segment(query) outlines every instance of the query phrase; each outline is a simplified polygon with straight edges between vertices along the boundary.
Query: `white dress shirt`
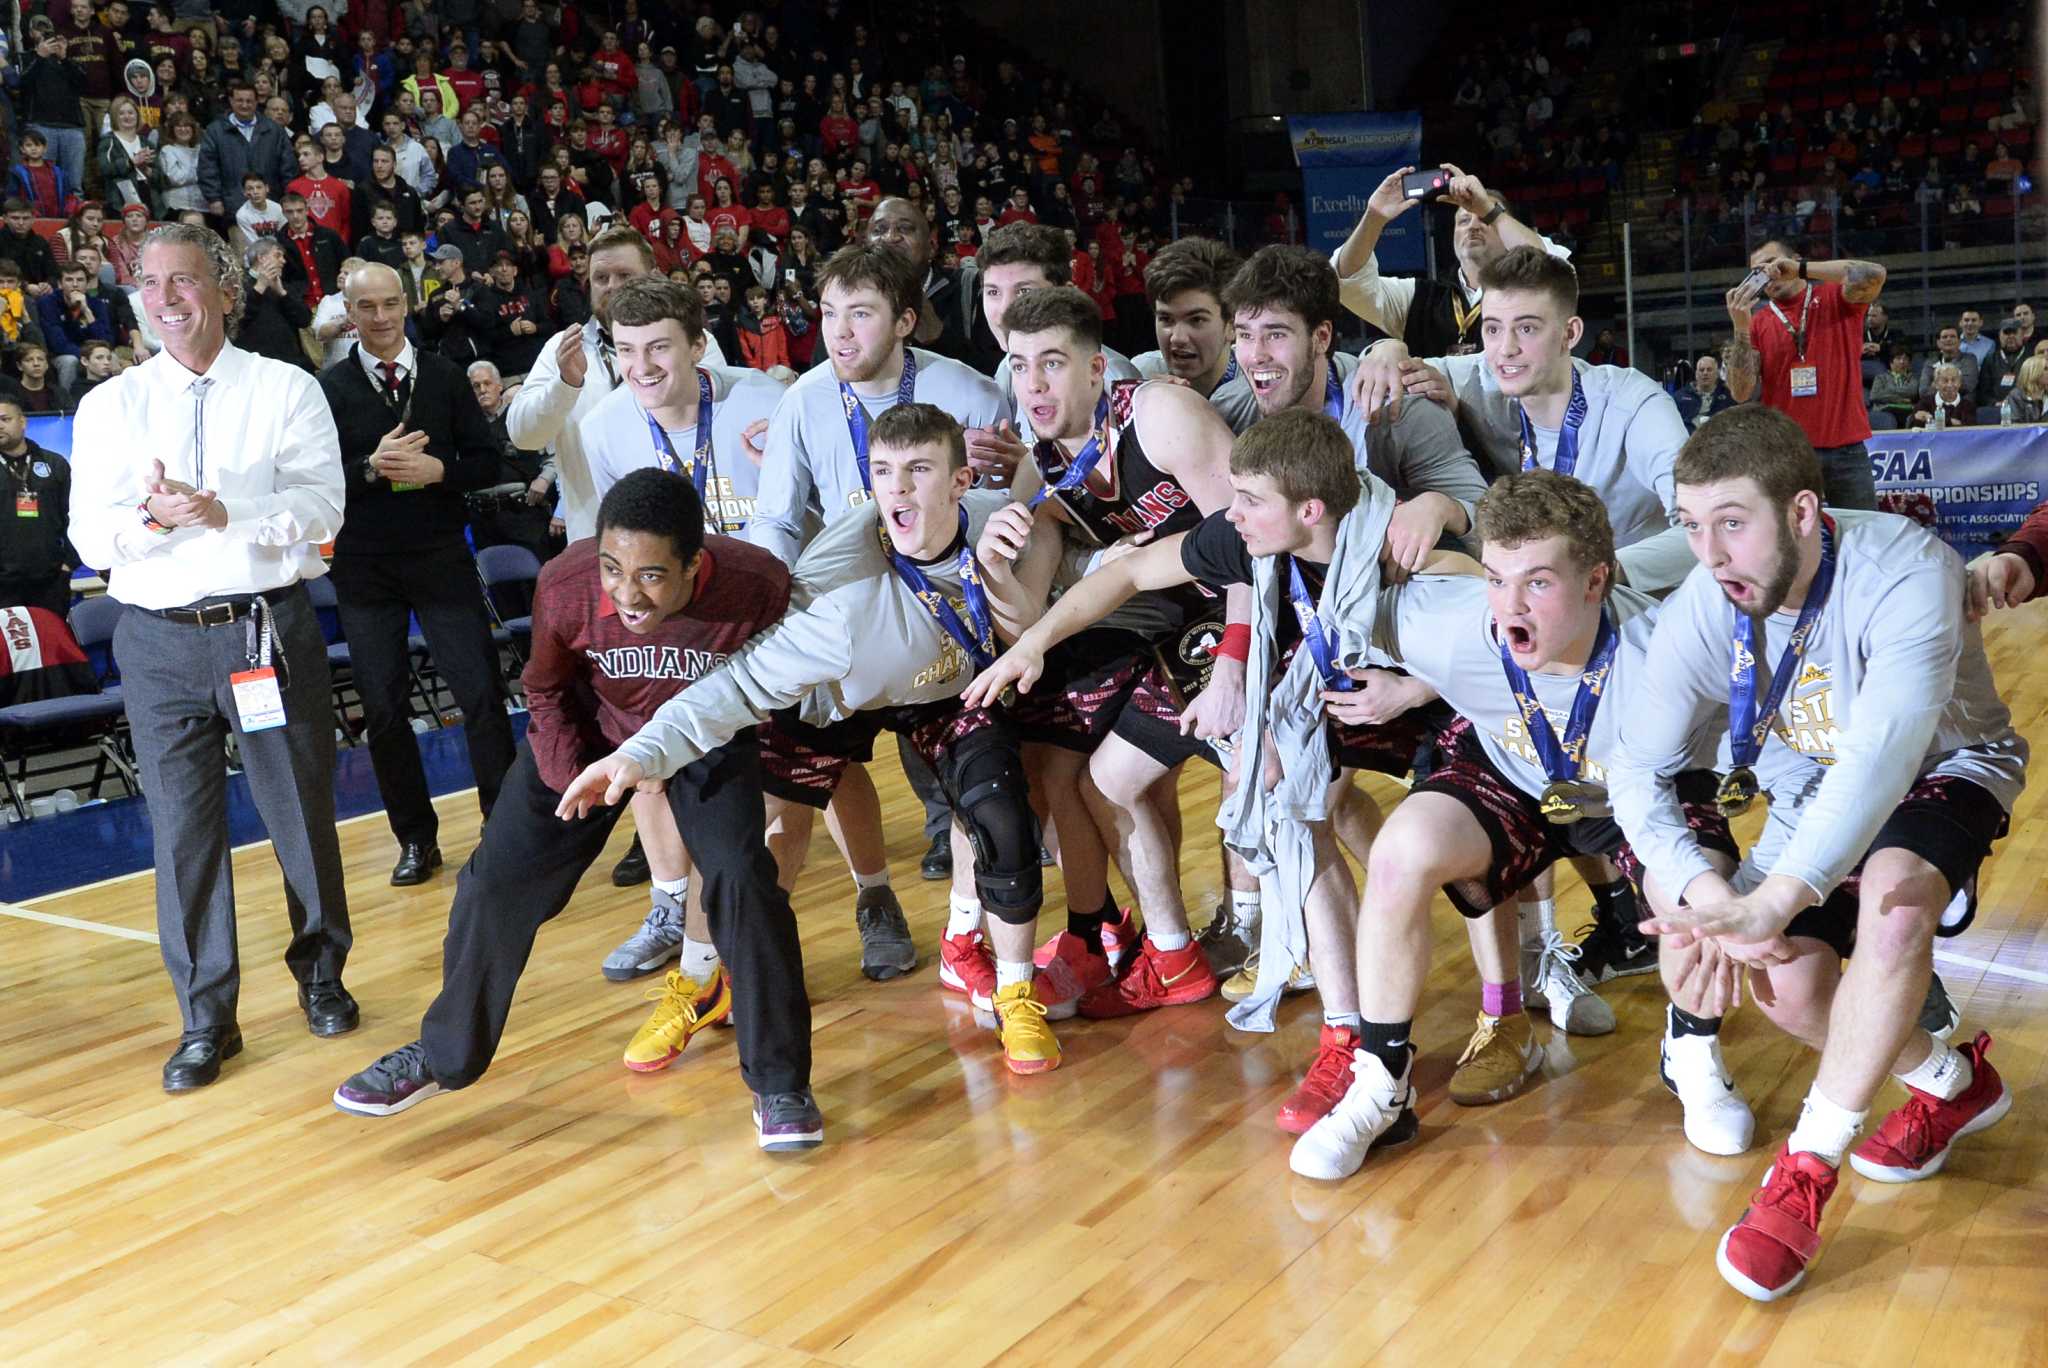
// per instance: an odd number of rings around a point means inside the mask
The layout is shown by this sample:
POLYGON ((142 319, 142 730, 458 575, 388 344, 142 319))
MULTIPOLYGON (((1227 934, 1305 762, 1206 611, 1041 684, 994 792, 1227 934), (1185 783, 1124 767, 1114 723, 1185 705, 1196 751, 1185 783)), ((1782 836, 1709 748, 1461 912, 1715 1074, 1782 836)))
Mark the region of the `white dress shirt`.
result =
POLYGON ((202 378, 186 369, 167 350, 95 387, 80 404, 73 431, 71 537, 84 563, 107 572, 108 593, 121 602, 156 609, 186 605, 206 598, 271 590, 327 573, 318 548, 342 526, 345 494, 337 431, 325 395, 314 377, 298 367, 255 355, 227 344, 202 378), (140 512, 152 460, 162 460, 167 477, 216 492, 229 519, 225 528, 189 527, 164 535, 148 530, 140 512), (213 382, 199 395, 192 386, 202 379, 213 382))
MULTIPOLYGON (((383 393, 387 389, 382 369, 382 361, 364 347, 357 345, 355 351, 358 361, 373 387, 383 393)), ((410 339, 405 339, 397 356, 392 359, 396 372, 397 382, 401 385, 416 373, 416 349, 410 339)))

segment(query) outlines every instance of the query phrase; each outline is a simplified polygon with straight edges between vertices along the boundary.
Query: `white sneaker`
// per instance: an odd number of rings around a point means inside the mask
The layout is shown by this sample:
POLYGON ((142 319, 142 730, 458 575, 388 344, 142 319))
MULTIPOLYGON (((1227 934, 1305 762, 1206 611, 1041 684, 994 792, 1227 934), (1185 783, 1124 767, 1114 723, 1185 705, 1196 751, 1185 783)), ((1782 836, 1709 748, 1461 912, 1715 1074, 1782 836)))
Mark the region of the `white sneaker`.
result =
POLYGON ((1525 1005, 1534 1008, 1547 1008, 1554 1028, 1572 1035, 1597 1036, 1613 1032, 1617 1028, 1613 1009, 1580 979, 1574 967, 1581 954, 1579 947, 1551 929, 1539 945, 1522 945, 1521 963, 1525 1005))
POLYGON ((1354 1051, 1353 1081, 1338 1103, 1296 1140, 1290 1155, 1290 1169, 1301 1176, 1336 1181, 1356 1173, 1373 1147, 1403 1143, 1414 1138, 1418 1131, 1407 1067, 1396 1081, 1376 1056, 1362 1049, 1354 1051))
POLYGON ((1665 1085, 1683 1103, 1685 1136, 1694 1147, 1710 1154, 1729 1156, 1744 1153, 1752 1144, 1755 1118, 1724 1064, 1717 1036, 1676 1036, 1668 1022, 1660 1050, 1660 1076, 1665 1085))

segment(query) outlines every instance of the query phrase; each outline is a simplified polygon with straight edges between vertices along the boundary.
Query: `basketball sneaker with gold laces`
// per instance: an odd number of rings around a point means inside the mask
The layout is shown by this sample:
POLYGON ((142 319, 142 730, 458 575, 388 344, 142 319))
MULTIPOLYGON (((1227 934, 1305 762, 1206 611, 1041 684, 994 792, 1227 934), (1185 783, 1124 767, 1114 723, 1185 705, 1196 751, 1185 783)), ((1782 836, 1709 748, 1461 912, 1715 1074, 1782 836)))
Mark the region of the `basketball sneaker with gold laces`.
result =
POLYGON ((683 1051, 690 1039, 699 1031, 729 1018, 733 1004, 729 975, 721 963, 709 983, 701 984, 677 971, 668 972, 663 988, 652 990, 646 995, 657 1002, 652 1014, 632 1038, 623 1056, 626 1068, 639 1072, 654 1072, 667 1068, 683 1051))
POLYGON ((999 988, 993 996, 992 1008, 1000 1033, 1006 1065, 1012 1072, 1026 1075, 1049 1071, 1058 1067, 1061 1057, 1060 1046, 1048 1023, 1046 1005, 1037 998, 1033 981, 1018 981, 999 988))

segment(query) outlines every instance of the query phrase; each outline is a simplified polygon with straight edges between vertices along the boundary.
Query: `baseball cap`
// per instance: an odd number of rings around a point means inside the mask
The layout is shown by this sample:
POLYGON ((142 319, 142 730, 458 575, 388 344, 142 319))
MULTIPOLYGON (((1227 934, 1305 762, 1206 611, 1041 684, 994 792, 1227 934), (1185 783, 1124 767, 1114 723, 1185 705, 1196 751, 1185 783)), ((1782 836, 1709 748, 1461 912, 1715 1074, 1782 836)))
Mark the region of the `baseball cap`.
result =
POLYGON ((2024 325, 2019 318, 2010 316, 2001 320, 1998 326, 1998 332, 2011 331, 2017 332, 2021 331, 2024 325))
POLYGON ((431 253, 432 259, 443 262, 464 260, 464 256, 460 247, 454 244, 442 244, 431 253))

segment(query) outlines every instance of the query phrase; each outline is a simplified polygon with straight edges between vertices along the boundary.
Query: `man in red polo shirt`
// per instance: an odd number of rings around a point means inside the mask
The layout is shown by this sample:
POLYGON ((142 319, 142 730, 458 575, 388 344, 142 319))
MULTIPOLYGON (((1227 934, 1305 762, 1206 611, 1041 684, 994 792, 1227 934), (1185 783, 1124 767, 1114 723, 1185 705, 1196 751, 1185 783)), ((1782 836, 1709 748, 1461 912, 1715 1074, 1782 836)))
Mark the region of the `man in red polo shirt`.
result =
POLYGON ((1858 260, 1808 261, 1782 240, 1761 243, 1750 259, 1751 268, 1768 273, 1760 290, 1746 280, 1727 294, 1727 307, 1734 329, 1726 380, 1738 403, 1759 396, 1765 405, 1790 415, 1800 426, 1822 461, 1825 503, 1830 507, 1876 510, 1876 494, 1865 441, 1872 434, 1864 399, 1861 360, 1865 312, 1879 295, 1888 274, 1884 265, 1858 260))
MULTIPOLYGON (((731 537, 704 535, 702 506, 691 482, 651 468, 630 473, 609 489, 597 514, 597 536, 577 542, 546 565, 534 592, 533 655, 524 675, 532 722, 476 850, 460 875, 444 947, 443 988, 424 1016, 419 1039, 383 1056, 336 1089, 335 1105, 357 1115, 390 1116, 440 1092, 469 1086, 486 1071, 502 1035, 515 989, 541 926, 560 913, 604 846, 622 808, 602 806, 567 821, 555 817, 562 793, 588 762, 634 735, 661 706, 780 620, 789 606, 790 572, 774 555, 731 537)), ((670 776, 666 792, 693 866, 703 875, 703 906, 721 965, 695 983, 670 983, 677 1000, 674 1045, 730 1014, 763 1150, 809 1149, 822 1139, 822 1122, 810 1091, 810 1020, 795 919, 766 846, 758 743, 751 728, 670 776)))

